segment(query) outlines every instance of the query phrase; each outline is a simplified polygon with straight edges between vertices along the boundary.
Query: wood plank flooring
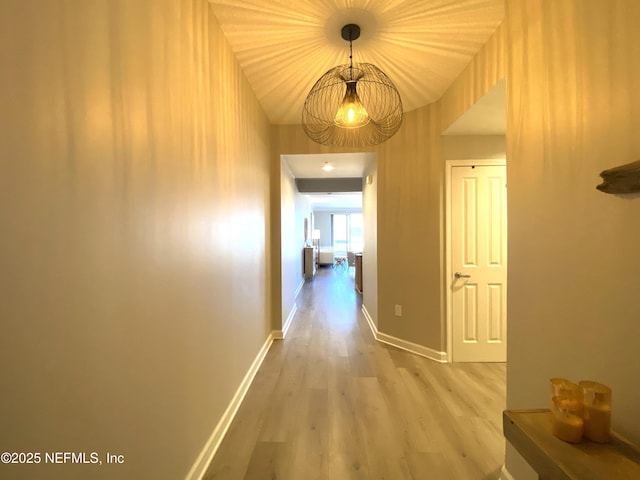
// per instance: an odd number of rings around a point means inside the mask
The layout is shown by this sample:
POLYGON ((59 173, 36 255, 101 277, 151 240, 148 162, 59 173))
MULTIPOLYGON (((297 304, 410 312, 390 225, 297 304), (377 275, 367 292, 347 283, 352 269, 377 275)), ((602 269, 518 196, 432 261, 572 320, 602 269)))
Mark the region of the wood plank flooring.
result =
POLYGON ((386 479, 391 480, 497 480, 504 460, 504 440, 502 434, 502 412, 505 407, 505 364, 440 364, 375 341, 360 310, 360 298, 354 290, 353 271, 322 268, 313 280, 305 284, 298 299, 298 310, 286 340, 274 342, 204 478, 208 480, 326 480, 386 479))

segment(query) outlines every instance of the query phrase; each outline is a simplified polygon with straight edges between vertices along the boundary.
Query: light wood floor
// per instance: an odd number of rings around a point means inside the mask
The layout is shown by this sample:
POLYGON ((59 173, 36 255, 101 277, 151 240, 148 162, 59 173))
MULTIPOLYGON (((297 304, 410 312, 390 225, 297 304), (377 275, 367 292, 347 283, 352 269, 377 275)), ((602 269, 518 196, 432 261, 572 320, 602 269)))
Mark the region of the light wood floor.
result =
POLYGON ((360 299, 353 287, 353 271, 319 269, 313 281, 306 283, 298 299, 298 310, 286 340, 274 342, 222 444, 205 475, 204 479, 288 480, 341 479, 496 480, 504 460, 504 444, 500 415, 505 406, 505 364, 442 364, 375 342, 360 309, 360 299))

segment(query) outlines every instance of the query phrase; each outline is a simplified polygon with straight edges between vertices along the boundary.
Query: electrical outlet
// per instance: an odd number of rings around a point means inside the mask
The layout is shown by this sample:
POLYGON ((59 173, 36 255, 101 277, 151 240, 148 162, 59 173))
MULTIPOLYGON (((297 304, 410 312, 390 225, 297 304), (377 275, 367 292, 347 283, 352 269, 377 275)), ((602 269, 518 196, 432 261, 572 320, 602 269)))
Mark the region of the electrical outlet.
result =
POLYGON ((402 305, 395 304, 395 316, 400 317, 402 316, 402 305))

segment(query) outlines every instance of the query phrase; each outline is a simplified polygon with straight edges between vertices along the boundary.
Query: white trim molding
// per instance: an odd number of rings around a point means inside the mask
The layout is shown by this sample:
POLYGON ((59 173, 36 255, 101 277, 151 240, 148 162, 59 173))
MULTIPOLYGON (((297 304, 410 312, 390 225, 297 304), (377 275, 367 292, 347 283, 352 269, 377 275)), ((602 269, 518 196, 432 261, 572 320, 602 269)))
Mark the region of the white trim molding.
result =
POLYGON ((274 337, 272 332, 268 337, 250 367, 226 410, 205 445, 191 469, 184 480, 201 480, 205 473, 229 428, 244 398, 250 387, 252 382, 271 346, 273 342, 274 337))
POLYGON ((279 340, 283 340, 288 332, 297 311, 297 305, 298 304, 294 303, 284 324, 282 330, 274 330, 272 333, 273 339, 279 340))
POLYGON ((433 349, 388 335, 378 331, 377 340, 381 342, 427 358, 440 363, 448 363, 447 352, 439 352, 433 349))
MULTIPOLYGON (((297 311, 297 303, 294 302, 288 315, 281 330, 274 330, 272 333, 274 339, 279 340, 283 340, 286 336, 289 329, 293 321, 295 315, 297 311)), ((298 286, 295 292, 294 298, 297 298, 305 283, 303 279, 298 286)))
POLYGON ((448 363, 448 357, 447 352, 440 352, 425 346, 391 336, 381 332, 379 332, 365 306, 362 306, 362 311, 376 340, 380 342, 393 346, 417 355, 422 356, 439 363, 448 363))
POLYGON ((361 310, 372 332, 373 336, 377 339, 377 332, 378 334, 377 328, 374 323, 372 318, 369 313, 364 304, 362 304, 361 310))
POLYGON ((509 472, 506 467, 504 464, 501 470, 500 480, 515 480, 514 478, 509 472))

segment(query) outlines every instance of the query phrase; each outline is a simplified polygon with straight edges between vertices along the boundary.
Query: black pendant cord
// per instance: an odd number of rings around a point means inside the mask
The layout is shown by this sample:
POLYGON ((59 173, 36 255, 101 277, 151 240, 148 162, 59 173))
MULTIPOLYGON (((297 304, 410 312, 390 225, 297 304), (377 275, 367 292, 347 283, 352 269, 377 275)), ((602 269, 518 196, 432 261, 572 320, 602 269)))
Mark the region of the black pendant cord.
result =
POLYGON ((350 57, 349 55, 350 61, 350 79, 352 82, 353 78, 353 69, 352 50, 352 42, 350 39, 350 57))
POLYGON ((341 36, 345 41, 349 41, 350 49, 350 57, 349 55, 350 62, 349 66, 350 72, 350 77, 349 81, 353 81, 353 52, 352 48, 353 40, 360 38, 360 27, 355 24, 348 24, 343 27, 341 31, 341 36))

